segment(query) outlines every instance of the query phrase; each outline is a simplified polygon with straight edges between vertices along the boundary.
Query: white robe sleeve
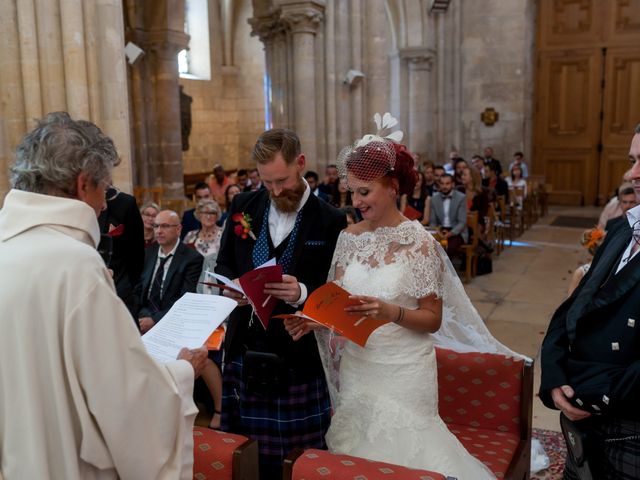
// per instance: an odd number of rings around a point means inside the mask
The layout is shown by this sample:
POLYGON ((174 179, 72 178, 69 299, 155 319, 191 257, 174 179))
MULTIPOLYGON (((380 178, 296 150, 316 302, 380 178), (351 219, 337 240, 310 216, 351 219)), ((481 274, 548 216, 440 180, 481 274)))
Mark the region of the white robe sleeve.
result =
POLYGON ((191 479, 193 464, 193 424, 197 410, 192 398, 194 375, 191 365, 182 359, 167 365, 159 365, 146 352, 130 315, 109 284, 109 279, 98 282, 71 312, 66 313, 64 359, 74 406, 80 419, 80 456, 83 461, 99 469, 115 469, 121 479, 191 479))

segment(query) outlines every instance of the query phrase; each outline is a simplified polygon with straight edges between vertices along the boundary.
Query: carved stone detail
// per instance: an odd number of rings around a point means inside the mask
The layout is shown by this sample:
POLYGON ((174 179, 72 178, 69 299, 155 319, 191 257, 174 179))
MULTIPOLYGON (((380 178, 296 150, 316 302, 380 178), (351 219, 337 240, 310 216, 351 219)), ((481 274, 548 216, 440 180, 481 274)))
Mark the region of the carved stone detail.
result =
POLYGON ((315 8, 309 7, 292 10, 285 10, 282 15, 281 20, 292 33, 308 33, 313 34, 317 33, 319 27, 323 20, 323 14, 315 8))
POLYGON ((400 50, 399 55, 401 59, 407 60, 410 69, 415 71, 422 70, 431 71, 434 65, 436 53, 433 49, 421 47, 408 47, 400 50))
POLYGON ((251 36, 256 36, 264 43, 265 43, 284 33, 286 27, 280 17, 281 14, 279 10, 267 16, 261 17, 255 17, 248 19, 248 23, 252 26, 251 36))

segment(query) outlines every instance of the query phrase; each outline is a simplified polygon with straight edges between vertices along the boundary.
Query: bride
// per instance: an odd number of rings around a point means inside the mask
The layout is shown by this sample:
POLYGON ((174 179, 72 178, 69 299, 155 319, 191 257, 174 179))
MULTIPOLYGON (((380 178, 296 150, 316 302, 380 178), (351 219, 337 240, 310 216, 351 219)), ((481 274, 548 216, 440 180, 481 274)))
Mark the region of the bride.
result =
POLYGON ((338 163, 352 193, 353 204, 362 213, 363 221, 347 228, 339 237, 328 280, 334 281, 353 294, 361 303, 348 309, 355 315, 391 321, 373 332, 364 348, 302 319, 287 320, 284 325, 295 340, 314 329, 331 391, 334 412, 326 440, 330 451, 416 468, 436 471, 461 479, 489 479, 495 477, 481 462, 471 456, 445 425, 438 413, 437 372, 434 343, 464 351, 490 351, 517 356, 493 338, 469 301, 442 248, 418 222, 408 220, 398 211, 396 199, 404 193, 410 193, 416 180, 413 158, 403 145, 378 136, 368 135, 341 153, 338 163))

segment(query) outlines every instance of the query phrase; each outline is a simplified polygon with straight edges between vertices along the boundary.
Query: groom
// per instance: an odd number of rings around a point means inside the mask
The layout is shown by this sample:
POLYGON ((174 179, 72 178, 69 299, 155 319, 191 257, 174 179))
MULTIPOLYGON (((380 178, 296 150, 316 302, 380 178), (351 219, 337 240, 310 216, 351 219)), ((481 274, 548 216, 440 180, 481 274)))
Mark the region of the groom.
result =
MULTIPOLYGON (((274 257, 283 268, 282 282, 267 285, 266 293, 280 299, 273 314, 290 313, 302 308, 303 303, 313 290, 325 283, 339 232, 346 227, 346 217, 337 210, 313 195, 302 175, 305 170, 305 158, 295 131, 283 129, 273 129, 262 133, 251 153, 266 189, 239 194, 233 199, 217 260, 216 272, 235 279, 274 257), (249 218, 251 235, 244 235, 233 218, 239 212, 249 218)), ((223 380, 222 430, 244 434, 258 440, 260 451, 260 478, 281 478, 282 461, 293 448, 325 448, 324 435, 329 424, 330 401, 314 335, 307 335, 295 343, 284 328, 282 320, 272 318, 266 331, 245 302, 230 315, 225 342, 225 362, 223 380)))

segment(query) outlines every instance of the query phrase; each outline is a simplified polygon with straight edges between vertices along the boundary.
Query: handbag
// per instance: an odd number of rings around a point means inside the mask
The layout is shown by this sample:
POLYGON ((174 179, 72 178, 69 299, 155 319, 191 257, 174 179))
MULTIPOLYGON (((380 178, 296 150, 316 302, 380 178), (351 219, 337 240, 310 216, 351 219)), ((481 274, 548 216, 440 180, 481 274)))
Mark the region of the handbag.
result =
POLYGON ((569 455, 571 455, 581 480, 593 480, 593 476, 591 472, 587 458, 589 445, 587 432, 581 429, 578 423, 572 421, 561 412, 560 419, 561 429, 566 442, 569 455))

